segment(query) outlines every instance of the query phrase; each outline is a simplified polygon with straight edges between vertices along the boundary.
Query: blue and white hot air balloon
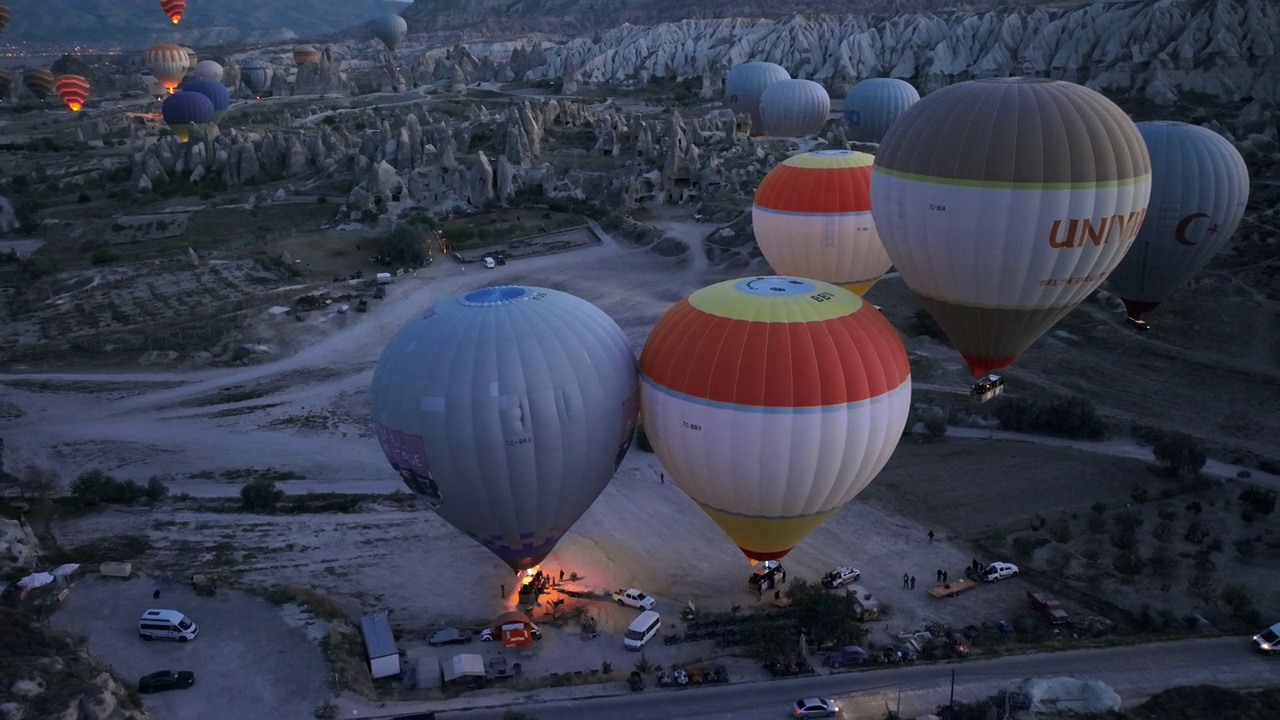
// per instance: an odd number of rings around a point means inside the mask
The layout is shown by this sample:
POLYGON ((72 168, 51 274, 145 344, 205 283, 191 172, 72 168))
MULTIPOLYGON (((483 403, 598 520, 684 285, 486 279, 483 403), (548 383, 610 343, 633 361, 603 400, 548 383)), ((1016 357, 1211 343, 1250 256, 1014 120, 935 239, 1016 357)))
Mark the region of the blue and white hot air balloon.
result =
POLYGON ((790 75, 786 69, 774 63, 766 62, 750 62, 734 67, 727 76, 725 84, 725 103, 736 115, 749 115, 751 122, 751 134, 756 135, 763 135, 763 124, 760 114, 760 100, 763 93, 768 87, 777 82, 790 79, 790 75))
POLYGON ((482 288, 444 301, 411 318, 389 341, 376 367, 371 390, 372 413, 378 439, 389 462, 414 492, 428 501, 443 519, 491 551, 517 572, 537 566, 605 488, 631 444, 638 415, 638 375, 632 347, 623 331, 607 314, 586 301, 560 291, 520 286, 482 288))
POLYGON ((879 143, 892 124, 920 99, 919 92, 910 84, 897 78, 870 78, 858 82, 849 92, 844 102, 843 112, 851 140, 870 143, 879 143))
POLYGON ((819 134, 829 118, 831 107, 830 95, 822 85, 811 80, 799 79, 789 79, 772 84, 760 96, 760 115, 764 134, 769 136, 798 138, 819 134))

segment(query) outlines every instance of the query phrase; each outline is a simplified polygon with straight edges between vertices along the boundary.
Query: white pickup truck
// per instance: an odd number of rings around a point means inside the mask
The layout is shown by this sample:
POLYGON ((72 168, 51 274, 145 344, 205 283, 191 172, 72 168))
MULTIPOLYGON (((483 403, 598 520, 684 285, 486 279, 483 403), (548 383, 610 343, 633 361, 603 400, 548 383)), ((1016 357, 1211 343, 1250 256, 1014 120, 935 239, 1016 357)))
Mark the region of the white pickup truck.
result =
POLYGON ((614 598, 619 605, 628 606, 643 610, 651 610, 655 605, 655 600, 638 589, 634 588, 625 590, 620 589, 614 593, 614 598))

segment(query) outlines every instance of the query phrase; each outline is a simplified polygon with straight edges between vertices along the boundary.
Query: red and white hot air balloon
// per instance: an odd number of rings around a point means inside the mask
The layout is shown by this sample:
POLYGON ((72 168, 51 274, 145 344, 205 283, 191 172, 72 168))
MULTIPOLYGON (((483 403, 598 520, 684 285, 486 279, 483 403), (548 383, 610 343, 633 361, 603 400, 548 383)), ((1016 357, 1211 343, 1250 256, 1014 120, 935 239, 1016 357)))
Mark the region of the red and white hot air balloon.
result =
POLYGON ((175 25, 179 23, 186 7, 186 0, 160 0, 160 6, 165 13, 175 25))
POLYGON ((55 77, 55 90, 59 96, 74 113, 82 109, 89 96, 90 84, 85 77, 75 74, 66 74, 55 77))

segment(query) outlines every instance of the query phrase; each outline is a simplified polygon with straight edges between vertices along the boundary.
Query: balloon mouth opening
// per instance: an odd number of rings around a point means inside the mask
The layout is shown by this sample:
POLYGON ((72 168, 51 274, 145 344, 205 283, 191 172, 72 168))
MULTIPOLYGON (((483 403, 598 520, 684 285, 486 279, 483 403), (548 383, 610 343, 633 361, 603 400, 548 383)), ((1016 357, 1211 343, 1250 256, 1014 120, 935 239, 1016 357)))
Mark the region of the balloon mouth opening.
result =
POLYGON ((180 20, 180 16, 172 15, 170 17, 172 23, 176 25, 179 24, 180 20))
POLYGON ((76 102, 69 102, 68 106, 73 112, 77 112, 81 110, 83 104, 76 102))

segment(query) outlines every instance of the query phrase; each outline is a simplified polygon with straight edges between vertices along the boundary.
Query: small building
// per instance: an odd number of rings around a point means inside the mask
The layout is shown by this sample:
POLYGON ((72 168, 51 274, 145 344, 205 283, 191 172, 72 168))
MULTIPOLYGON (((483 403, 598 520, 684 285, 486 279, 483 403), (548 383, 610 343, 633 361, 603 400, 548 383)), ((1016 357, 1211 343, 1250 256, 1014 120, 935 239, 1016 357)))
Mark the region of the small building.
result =
POLYGON ((441 679, 443 687, 482 687, 486 681, 486 672, 484 660, 481 655, 472 653, 462 653, 440 661, 441 667, 441 679))
POLYGON ((371 674, 374 679, 399 675, 401 671, 399 653, 389 621, 388 613, 383 612, 361 617, 361 625, 370 667, 371 674))
POLYGON ((846 593, 850 599, 851 607, 860 622, 867 622, 879 618, 881 611, 881 604, 873 595, 862 586, 854 584, 846 586, 846 593))

